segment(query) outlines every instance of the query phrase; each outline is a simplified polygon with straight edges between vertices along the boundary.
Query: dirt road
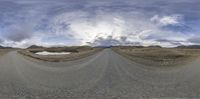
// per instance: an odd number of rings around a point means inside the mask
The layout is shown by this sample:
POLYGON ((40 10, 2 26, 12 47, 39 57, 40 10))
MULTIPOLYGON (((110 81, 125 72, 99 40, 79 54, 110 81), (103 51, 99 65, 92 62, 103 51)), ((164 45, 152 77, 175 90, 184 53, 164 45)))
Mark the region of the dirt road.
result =
POLYGON ((74 61, 54 63, 50 62, 44 62, 36 60, 30 60, 21 55, 14 51, 0 57, 0 99, 152 99, 150 98, 157 99, 171 99, 184 98, 188 99, 196 98, 200 98, 200 59, 198 59, 188 65, 166 70, 153 67, 146 66, 139 64, 133 62, 121 56, 109 49, 106 49, 101 52, 83 59, 78 60, 74 61))

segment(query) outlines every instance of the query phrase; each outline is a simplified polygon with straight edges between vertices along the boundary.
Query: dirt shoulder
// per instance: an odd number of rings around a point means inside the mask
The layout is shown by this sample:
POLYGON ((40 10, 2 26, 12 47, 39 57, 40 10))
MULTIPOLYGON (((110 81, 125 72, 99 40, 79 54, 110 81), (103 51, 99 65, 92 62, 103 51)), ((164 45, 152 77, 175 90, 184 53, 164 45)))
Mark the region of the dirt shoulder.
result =
POLYGON ((149 66, 169 67, 171 67, 185 64, 189 63, 193 61, 200 56, 200 49, 186 49, 168 48, 142 48, 124 47, 126 48, 120 47, 117 47, 113 48, 113 50, 121 55, 126 57, 132 60, 137 63, 143 64, 149 66))
POLYGON ((65 53, 64 48, 51 48, 49 49, 26 49, 18 51, 18 53, 22 54, 22 55, 30 57, 35 59, 44 61, 55 62, 68 61, 80 59, 94 54, 101 51, 102 50, 104 49, 98 48, 92 48, 84 49, 74 48, 77 50, 71 50, 71 47, 70 50, 67 48, 67 51, 65 47, 65 50, 68 52, 71 51, 71 54, 65 55, 38 55, 34 53, 42 51, 58 52, 62 52, 64 51, 65 53))
POLYGON ((0 57, 6 54, 11 51, 14 51, 16 49, 0 49, 0 57))

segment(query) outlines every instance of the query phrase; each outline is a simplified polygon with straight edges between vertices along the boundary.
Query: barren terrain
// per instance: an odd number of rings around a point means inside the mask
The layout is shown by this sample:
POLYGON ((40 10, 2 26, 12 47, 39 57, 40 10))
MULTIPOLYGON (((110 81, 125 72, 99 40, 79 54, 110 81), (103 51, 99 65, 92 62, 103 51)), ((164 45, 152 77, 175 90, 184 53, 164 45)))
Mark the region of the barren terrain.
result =
POLYGON ((128 47, 114 47, 113 50, 122 55, 134 61, 135 62, 149 66, 169 67, 171 67, 186 64, 193 61, 200 56, 200 49, 187 49, 169 48, 154 48, 148 47, 144 48, 128 47))
POLYGON ((9 52, 15 50, 13 49, 0 49, 0 57, 8 53, 9 52))

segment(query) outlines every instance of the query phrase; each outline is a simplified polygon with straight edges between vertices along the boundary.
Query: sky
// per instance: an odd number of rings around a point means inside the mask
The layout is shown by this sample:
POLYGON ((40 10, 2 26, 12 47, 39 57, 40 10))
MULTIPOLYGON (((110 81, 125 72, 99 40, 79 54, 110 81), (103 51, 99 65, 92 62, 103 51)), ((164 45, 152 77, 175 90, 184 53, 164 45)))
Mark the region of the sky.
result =
POLYGON ((0 0, 0 45, 4 46, 25 48, 32 45, 39 45, 48 47, 53 46, 70 46, 89 45, 93 46, 138 45, 148 46, 153 45, 159 45, 165 47, 171 47, 183 45, 200 45, 200 0, 0 0))

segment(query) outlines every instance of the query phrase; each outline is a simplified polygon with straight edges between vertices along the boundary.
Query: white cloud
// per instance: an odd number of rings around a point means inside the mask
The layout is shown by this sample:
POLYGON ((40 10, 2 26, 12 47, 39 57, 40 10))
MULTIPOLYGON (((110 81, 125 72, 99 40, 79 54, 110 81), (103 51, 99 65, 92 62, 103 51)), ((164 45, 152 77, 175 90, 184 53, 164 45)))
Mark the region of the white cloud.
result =
POLYGON ((111 36, 116 39, 118 39, 122 36, 125 31, 125 27, 126 28, 124 24, 123 20, 117 18, 113 18, 113 19, 105 21, 106 20, 98 20, 98 19, 94 21, 83 21, 75 22, 70 25, 70 31, 74 33, 76 38, 79 39, 81 39, 84 45, 87 42, 92 42, 98 37, 107 38, 105 37, 111 36))
POLYGON ((180 15, 176 14, 175 15, 167 16, 163 16, 161 17, 157 15, 154 16, 150 19, 151 21, 156 23, 162 26, 173 25, 178 25, 182 24, 182 18, 184 18, 180 15))

